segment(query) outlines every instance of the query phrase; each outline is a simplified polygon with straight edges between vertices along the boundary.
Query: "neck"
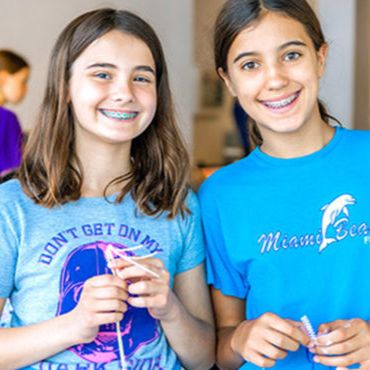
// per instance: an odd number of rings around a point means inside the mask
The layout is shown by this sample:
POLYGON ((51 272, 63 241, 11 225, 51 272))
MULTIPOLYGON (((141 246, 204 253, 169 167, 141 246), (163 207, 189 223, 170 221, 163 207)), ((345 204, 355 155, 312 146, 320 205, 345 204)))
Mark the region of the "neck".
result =
POLYGON ((267 154, 274 157, 287 159, 301 157, 311 154, 321 149, 329 143, 334 134, 334 128, 321 120, 315 125, 307 125, 297 132, 277 134, 263 133, 263 143, 260 149, 267 154))
MULTIPOLYGON (((130 142, 126 147, 119 146, 115 147, 111 145, 96 145, 88 150, 88 148, 82 148, 81 145, 77 148, 77 154, 82 164, 83 170, 83 182, 81 192, 82 197, 94 197, 103 196, 107 185, 113 180, 126 174, 131 170, 130 159, 130 142)), ((119 191, 124 184, 120 183, 121 184, 114 184, 108 188, 107 196, 113 194, 119 191)))

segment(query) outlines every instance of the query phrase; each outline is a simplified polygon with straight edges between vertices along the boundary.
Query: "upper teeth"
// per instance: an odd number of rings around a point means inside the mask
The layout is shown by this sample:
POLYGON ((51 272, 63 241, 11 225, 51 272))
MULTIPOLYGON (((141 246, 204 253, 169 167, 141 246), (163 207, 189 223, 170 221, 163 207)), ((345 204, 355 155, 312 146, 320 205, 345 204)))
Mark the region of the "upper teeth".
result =
POLYGON ((137 113, 134 112, 132 113, 121 112, 115 111, 102 110, 102 113, 107 116, 110 117, 118 119, 130 119, 136 117, 137 113))
POLYGON ((285 99, 283 99, 279 101, 271 102, 273 101, 265 101, 264 104, 270 107, 275 108, 281 108, 286 106, 290 104, 297 96, 297 94, 295 94, 285 99))

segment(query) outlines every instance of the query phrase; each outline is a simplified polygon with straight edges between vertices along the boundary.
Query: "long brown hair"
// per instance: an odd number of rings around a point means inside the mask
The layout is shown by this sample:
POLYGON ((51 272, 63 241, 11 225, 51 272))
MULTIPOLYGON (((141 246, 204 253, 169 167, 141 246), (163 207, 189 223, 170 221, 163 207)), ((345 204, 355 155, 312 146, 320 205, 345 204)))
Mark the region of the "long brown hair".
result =
POLYGON ((155 215, 167 212, 170 219, 180 212, 182 216, 187 210, 185 199, 187 193, 190 168, 188 155, 175 123, 171 94, 169 86, 167 68, 161 44, 154 31, 144 20, 130 12, 106 8, 95 10, 84 14, 72 21, 61 33, 52 52, 45 94, 36 125, 31 132, 25 148, 24 159, 19 172, 19 179, 23 189, 36 203, 49 208, 80 199, 83 179, 82 167, 76 153, 74 124, 71 106, 68 99, 68 89, 72 65, 82 52, 95 40, 112 30, 118 30, 138 38, 150 48, 156 66, 157 110, 152 122, 142 134, 133 140, 131 148, 132 169, 129 174, 124 174, 110 182, 105 189, 105 193, 110 185, 122 183, 126 181, 116 199, 119 203, 129 191, 139 208, 146 215, 155 215))
MULTIPOLYGON (((287 16, 294 19, 302 24, 313 43, 315 50, 319 51, 322 46, 326 43, 319 21, 315 13, 306 0, 228 0, 223 6, 219 14, 215 24, 214 41, 214 54, 216 71, 220 68, 227 74, 227 56, 230 48, 233 42, 240 32, 247 28, 251 23, 258 20, 264 11, 276 12, 287 16)), ((252 148, 261 145, 263 140, 255 121, 249 117, 248 124, 249 137, 252 148)), ((329 114, 323 102, 318 98, 318 103, 320 115, 323 121, 329 124, 329 119, 332 119, 339 123, 336 119, 329 114)))

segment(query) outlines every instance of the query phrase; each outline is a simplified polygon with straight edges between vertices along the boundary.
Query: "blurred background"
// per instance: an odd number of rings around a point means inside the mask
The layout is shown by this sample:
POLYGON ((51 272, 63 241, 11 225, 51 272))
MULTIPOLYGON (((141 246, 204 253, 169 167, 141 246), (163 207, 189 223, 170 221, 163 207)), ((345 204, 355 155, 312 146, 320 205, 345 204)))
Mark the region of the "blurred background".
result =
MULTIPOLYGON (((54 42, 64 26, 76 16, 86 11, 100 7, 111 7, 131 10, 144 18, 154 27, 162 41, 169 67, 171 85, 175 97, 176 109, 180 127, 192 153, 194 165, 202 167, 201 176, 206 175, 214 168, 244 156, 245 150, 239 129, 235 123, 235 116, 242 120, 244 116, 239 113, 234 114, 234 103, 214 71, 212 51, 212 29, 215 17, 224 0, 113 0, 109 1, 93 0, 65 0, 61 1, 39 0, 0 0, 0 48, 9 48, 24 56, 31 65, 31 74, 27 96, 21 104, 10 108, 17 113, 23 129, 26 133, 32 126, 44 91, 49 56, 54 42)), ((312 0, 311 2, 320 19, 330 47, 327 71, 322 82, 321 97, 328 107, 330 113, 340 120, 344 126, 365 129, 370 129, 369 93, 370 77, 369 49, 370 41, 370 0, 312 0)))

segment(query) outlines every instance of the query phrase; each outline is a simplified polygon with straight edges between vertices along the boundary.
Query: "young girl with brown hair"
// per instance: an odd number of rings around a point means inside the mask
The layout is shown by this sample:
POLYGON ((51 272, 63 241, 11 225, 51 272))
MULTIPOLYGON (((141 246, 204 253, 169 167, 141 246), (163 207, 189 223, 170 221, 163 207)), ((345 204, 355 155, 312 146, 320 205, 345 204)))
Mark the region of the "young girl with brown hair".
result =
POLYGON ((324 72, 328 47, 315 14, 305 0, 227 0, 218 17, 215 32, 215 56, 217 71, 252 120, 252 138, 256 147, 245 159, 219 170, 203 184, 200 193, 201 205, 208 250, 208 269, 218 329, 218 363, 225 369, 248 369, 269 368, 289 370, 342 369, 356 364, 364 370, 370 368, 370 316, 369 293, 370 280, 368 269, 370 262, 370 170, 370 133, 329 126, 329 116, 318 98, 320 79, 324 72), (301 317, 310 319, 314 329, 307 332, 302 329, 301 317))
POLYGON ((189 160, 174 120, 166 66, 160 42, 151 27, 131 12, 102 9, 84 14, 72 21, 60 35, 52 54, 46 91, 37 124, 31 133, 25 149, 24 160, 17 179, 8 181, 0 187, 0 297, 0 307, 9 296, 14 309, 11 327, 0 329, 0 369, 180 369, 206 369, 213 364, 214 340, 211 309, 203 269, 204 255, 197 202, 188 185, 189 160))

